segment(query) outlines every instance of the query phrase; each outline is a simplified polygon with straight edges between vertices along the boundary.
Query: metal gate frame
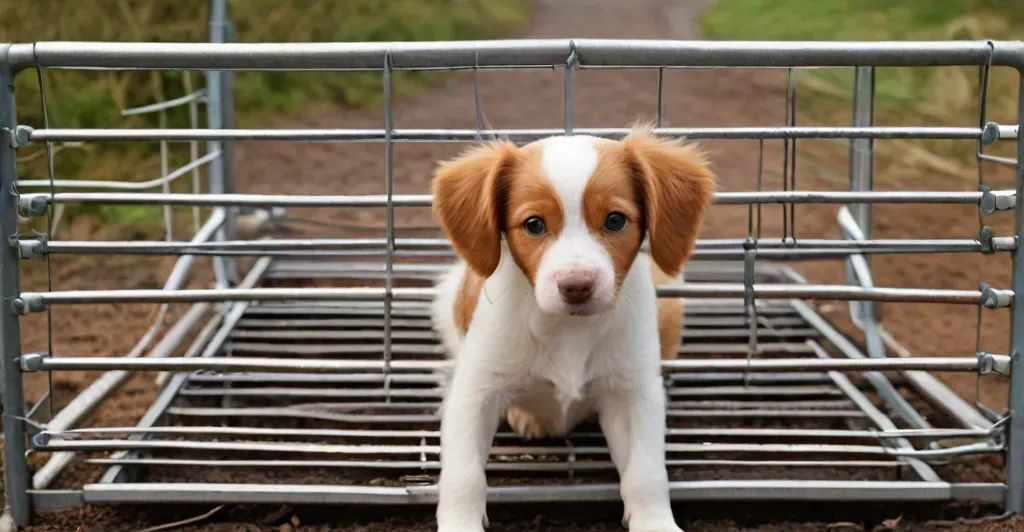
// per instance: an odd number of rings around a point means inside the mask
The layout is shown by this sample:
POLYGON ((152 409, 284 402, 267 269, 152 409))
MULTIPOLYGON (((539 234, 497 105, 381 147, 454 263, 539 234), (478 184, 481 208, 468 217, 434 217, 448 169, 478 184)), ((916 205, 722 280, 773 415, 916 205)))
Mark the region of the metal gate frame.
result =
MULTIPOLYGON (((808 371, 831 372, 833 382, 867 415, 872 407, 841 372, 863 372, 881 396, 899 412, 899 395, 880 371, 900 371, 923 395, 940 401, 964 429, 898 429, 883 415, 872 434, 899 442, 926 433, 933 438, 1006 436, 1006 484, 950 484, 930 475, 920 458, 932 451, 896 446, 896 452, 924 479, 900 482, 737 480, 672 483, 674 499, 859 500, 973 500, 1003 503, 1007 512, 1024 512, 1024 347, 1024 301, 1013 295, 1024 290, 1024 257, 1017 243, 1024 234, 1024 143, 1016 126, 981 122, 977 127, 880 127, 871 125, 871 68, 962 65, 1010 67, 1024 73, 1024 42, 743 42, 580 40, 557 39, 456 42, 285 44, 161 43, 44 43, 0 45, 0 123, 7 140, 0 145, 0 231, 10 244, 0 255, 0 334, 2 350, 6 501, 15 523, 28 524, 31 509, 89 502, 154 501, 428 503, 434 500, 434 487, 299 486, 196 484, 124 484, 117 462, 101 483, 76 491, 49 490, 33 483, 26 461, 28 423, 23 414, 22 374, 33 371, 87 370, 176 372, 138 428, 143 432, 157 423, 192 371, 205 370, 335 374, 358 372, 383 375, 387 391, 392 374, 437 369, 444 362, 398 360, 391 336, 394 310, 430 300, 432 289, 396 286, 403 274, 394 262, 401 254, 444 249, 446 242, 429 239, 397 239, 393 227, 395 208, 430 205, 429 196, 393 194, 393 144, 420 141, 474 141, 484 134, 524 141, 565 133, 620 137, 626 130, 573 127, 573 72, 586 68, 800 67, 857 67, 860 104, 853 127, 657 128, 658 135, 696 139, 849 139, 867 150, 872 139, 915 138, 977 139, 980 147, 1000 139, 1017 140, 1018 159, 1001 161, 1016 166, 1016 190, 964 192, 878 192, 871 190, 870 159, 853 158, 851 192, 764 191, 717 193, 716 204, 883 203, 953 203, 977 205, 985 212, 1014 209, 1015 235, 959 240, 869 240, 869 207, 860 207, 845 241, 759 242, 758 258, 842 257, 850 262, 852 287, 799 283, 790 269, 773 270, 770 282, 760 282, 751 247, 740 240, 700 242, 697 258, 733 260, 743 265, 734 279, 665 287, 660 297, 726 298, 747 308, 777 299, 787 304, 849 358, 793 358, 742 360, 688 359, 665 363, 668 371, 686 375, 732 369, 750 373, 808 371), (35 129, 17 124, 12 81, 21 70, 32 69, 182 69, 207 71, 210 113, 207 129, 35 129), (561 129, 501 130, 395 129, 391 117, 391 73, 397 70, 445 70, 492 68, 562 68, 565 75, 565 126, 561 129), (114 358, 58 357, 20 351, 19 316, 55 305, 128 302, 225 304, 209 332, 203 356, 114 358), (210 193, 19 192, 15 164, 16 148, 30 143, 102 141, 207 141, 220 156, 211 166, 210 193), (384 129, 276 130, 231 128, 229 72, 243 69, 376 71, 384 75, 385 115, 384 129), (946 303, 1012 310, 1012 353, 951 358, 885 358, 871 342, 893 342, 878 330, 869 303, 856 311, 870 339, 867 358, 802 299, 946 303), (320 140, 385 142, 387 193, 379 196, 304 196, 233 194, 229 159, 222 155, 237 140, 320 140), (384 328, 381 360, 277 359, 214 356, 252 303, 325 302, 379 307, 384 328), (123 253, 221 256, 217 287, 209 289, 125 290, 21 292, 18 261, 47 253, 123 253), (49 206, 75 203, 211 206, 218 210, 191 242, 66 242, 27 238, 18 233, 18 216, 41 216, 49 206), (863 254, 937 252, 1013 252, 1013 290, 984 287, 978 290, 915 289, 873 286, 863 254), (386 238, 307 241, 242 241, 230 239, 237 207, 383 207, 387 214, 386 238), (255 288, 273 264, 267 257, 235 284, 230 256, 240 254, 259 256, 285 251, 361 250, 376 249, 383 255, 384 288, 255 288), (992 425, 923 370, 990 371, 1011 375, 1009 421, 992 425)), ((614 484, 491 488, 494 501, 605 500, 618 497, 614 484)), ((33 440, 33 448, 64 453, 97 448, 60 438, 96 401, 76 399, 74 420, 33 440)), ((194 306, 187 319, 197 322, 202 314, 194 306)), ((179 343, 189 327, 174 327, 179 343)))

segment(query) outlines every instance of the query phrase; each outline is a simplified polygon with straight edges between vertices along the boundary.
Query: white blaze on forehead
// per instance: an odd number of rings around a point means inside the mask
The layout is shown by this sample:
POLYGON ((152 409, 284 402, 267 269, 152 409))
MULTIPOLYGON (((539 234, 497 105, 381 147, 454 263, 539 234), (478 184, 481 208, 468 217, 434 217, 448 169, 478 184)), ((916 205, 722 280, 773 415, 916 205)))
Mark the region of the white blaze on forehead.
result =
POLYGON ((542 142, 541 166, 544 174, 554 190, 562 206, 564 223, 559 233, 546 249, 538 267, 535 285, 535 297, 540 307, 547 312, 564 312, 569 308, 560 294, 559 281, 569 276, 583 274, 593 279, 593 295, 586 305, 593 311, 603 310, 612 304, 615 292, 615 276, 614 265, 607 251, 588 229, 584 216, 583 199, 585 189, 598 163, 597 138, 586 136, 551 137, 542 142))
POLYGON ((598 153, 595 147, 596 138, 588 136, 565 136, 549 138, 543 141, 542 162, 543 170, 556 192, 563 206, 566 229, 582 221, 582 207, 583 193, 598 161, 598 153))

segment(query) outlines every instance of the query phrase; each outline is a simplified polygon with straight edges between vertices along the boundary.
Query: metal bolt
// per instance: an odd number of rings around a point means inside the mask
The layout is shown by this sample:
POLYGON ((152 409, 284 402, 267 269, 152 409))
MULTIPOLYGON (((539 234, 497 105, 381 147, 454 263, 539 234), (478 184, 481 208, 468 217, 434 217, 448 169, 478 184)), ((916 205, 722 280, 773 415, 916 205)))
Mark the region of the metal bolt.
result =
POLYGON ((48 197, 44 195, 36 195, 34 196, 23 197, 19 198, 18 206, 19 214, 25 218, 40 216, 46 213, 49 201, 48 197))
POLYGON ((999 125, 994 122, 987 122, 982 130, 981 141, 982 145, 990 145, 996 142, 1000 138, 999 125))

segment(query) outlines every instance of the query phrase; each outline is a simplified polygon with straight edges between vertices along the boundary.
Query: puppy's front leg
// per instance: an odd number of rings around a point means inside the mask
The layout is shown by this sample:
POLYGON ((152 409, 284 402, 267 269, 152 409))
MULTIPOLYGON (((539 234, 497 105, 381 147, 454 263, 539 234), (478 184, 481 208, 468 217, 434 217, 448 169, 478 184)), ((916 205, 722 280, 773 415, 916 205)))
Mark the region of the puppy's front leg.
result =
POLYGON ((438 488, 437 520, 440 532, 452 531, 465 532, 482 531, 486 523, 486 481, 485 468, 489 455, 489 450, 498 425, 500 409, 498 393, 488 386, 490 380, 484 371, 469 365, 457 367, 449 388, 442 412, 441 435, 441 471, 438 488))
POLYGON ((681 532, 674 519, 670 503, 668 479, 665 464, 665 399, 661 378, 653 376, 626 389, 613 389, 601 396, 599 419, 613 459, 620 474, 620 492, 625 506, 624 523, 628 523, 629 532, 681 532))

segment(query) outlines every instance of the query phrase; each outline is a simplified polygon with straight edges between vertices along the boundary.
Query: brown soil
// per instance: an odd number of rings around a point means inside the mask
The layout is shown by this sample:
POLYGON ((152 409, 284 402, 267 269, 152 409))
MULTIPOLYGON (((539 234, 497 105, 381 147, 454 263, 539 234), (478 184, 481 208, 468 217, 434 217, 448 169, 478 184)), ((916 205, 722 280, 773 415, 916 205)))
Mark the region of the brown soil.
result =
MULTIPOLYGON (((239 192, 330 194, 383 193, 383 146, 339 143, 239 143, 236 166, 239 192)), ((665 73, 665 125, 670 126, 734 126, 784 124, 785 70, 674 70, 665 73)), ((697 38, 696 15, 709 1, 537 0, 531 23, 518 37, 697 38)), ((479 74, 481 96, 488 121, 496 128, 563 126, 563 79, 560 71, 490 71, 479 74)), ((60 306, 52 312, 56 355, 119 355, 127 352, 156 315, 154 306, 60 306)), ((576 127, 615 127, 653 118, 656 106, 656 73, 637 71, 579 71, 575 82, 576 127)), ((289 530, 288 519, 301 514, 306 522, 298 530, 429 530, 433 525, 428 511, 413 510, 323 516, 324 510, 230 507, 198 525, 181 530, 289 530)), ((873 258, 876 285, 973 289, 981 279, 997 287, 1009 286, 1009 257, 950 254, 941 256, 881 256, 873 258)), ((885 308, 884 325, 916 355, 965 356, 975 352, 975 308, 965 306, 892 305, 885 308)), ((394 104, 396 128, 475 127, 472 72, 432 73, 440 85, 394 104)), ((860 530, 891 525, 898 512, 867 517, 831 512, 787 514, 779 511, 746 515, 715 505, 720 513, 710 514, 695 508, 687 530, 860 530)), ((55 289, 159 286, 172 263, 171 259, 103 258, 54 259, 55 289)), ((874 215, 874 236, 881 238, 969 238, 977 233, 976 209, 967 207, 877 206, 874 215)), ((40 515, 32 530, 131 530, 204 513, 205 508, 89 508, 40 515)), ((822 141, 800 141, 796 175, 798 188, 809 190, 845 190, 846 144, 822 141)), ((426 193, 434 162, 455 155, 464 145, 415 143, 395 146, 396 193, 426 193)), ((757 141, 705 142, 724 191, 753 190, 760 152, 757 141)), ((615 516, 590 517, 572 523, 553 517, 562 513, 495 510, 492 530, 619 530, 615 516)), ((136 376, 89 422, 95 425, 133 425, 155 395, 152 374, 136 376)), ((284 121, 243 124, 247 127, 382 127, 381 109, 357 110, 325 106, 284 121)), ((973 177, 891 172, 879 163, 875 182, 878 189, 974 190, 973 177)), ((796 237, 837 238, 836 207, 800 205, 796 212, 796 237)), ((1024 530, 1024 520, 979 523, 928 522, 945 516, 932 513, 899 522, 899 530, 1024 530)), ((713 238, 746 236, 747 208, 718 207, 710 214, 703 237, 713 238)), ((991 352, 1005 352, 1008 335, 1007 311, 986 311, 981 348, 991 352)), ((346 209, 290 212, 336 223, 373 224, 381 213, 346 209)), ((782 181, 782 142, 772 141, 763 143, 765 189, 780 189, 782 181)), ((59 407, 96 376, 92 373, 55 373, 55 394, 59 407)), ((836 263, 798 263, 798 270, 813 282, 842 283, 842 268, 836 263)), ((27 351, 46 349, 46 328, 42 315, 23 319, 23 342, 27 351)), ((97 478, 102 470, 77 463, 61 476, 57 486, 72 487, 97 478)), ((1005 406, 1006 382, 1000 378, 985 378, 980 396, 988 405, 1005 406)), ((975 398, 975 378, 967 373, 940 376, 965 399, 975 398)), ((776 205, 764 207, 763 238, 780 237, 782 212, 776 205)), ((977 481, 991 481, 1001 464, 991 463, 956 474, 977 481)), ((1011 173, 992 167, 985 178, 995 188, 1013 187, 1011 173)), ((36 401, 47 390, 44 376, 33 376, 26 383, 27 400, 36 401)), ((429 223, 429 214, 423 209, 400 213, 400 225, 429 223)), ((25 277, 29 289, 45 289, 40 264, 33 264, 25 277)), ((846 305, 826 303, 820 310, 843 325, 846 305)), ((1012 220, 1005 214, 986 220, 1001 235, 1009 234, 1012 220)), ((971 125, 976 117, 951 117, 947 125, 971 125)), ((984 511, 971 507, 952 512, 958 516, 984 511)), ((859 338, 851 326, 843 326, 852 337, 859 338)))

